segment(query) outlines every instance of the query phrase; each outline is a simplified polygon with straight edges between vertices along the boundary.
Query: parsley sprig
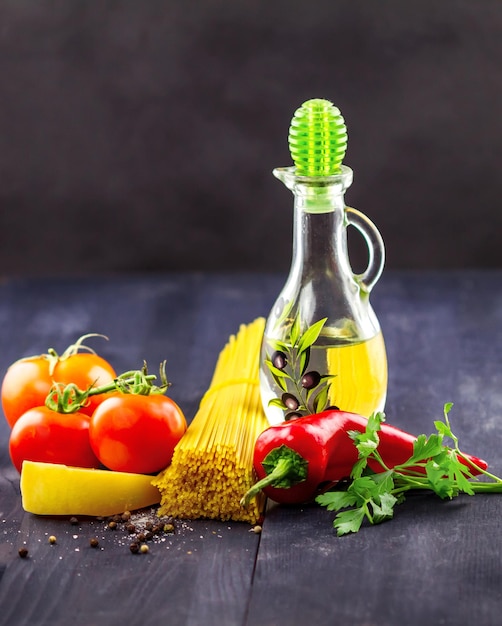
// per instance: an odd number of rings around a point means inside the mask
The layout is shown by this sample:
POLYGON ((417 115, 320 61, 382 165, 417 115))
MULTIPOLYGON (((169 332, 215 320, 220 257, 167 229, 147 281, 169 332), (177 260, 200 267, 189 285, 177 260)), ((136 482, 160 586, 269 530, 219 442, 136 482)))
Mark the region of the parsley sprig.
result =
POLYGON ((354 465, 350 476, 351 481, 346 489, 327 492, 317 497, 315 501, 329 510, 337 512, 333 524, 338 536, 359 531, 365 519, 371 524, 377 524, 393 518, 395 505, 404 502, 407 492, 415 490, 428 490, 443 499, 451 499, 462 493, 473 495, 480 492, 489 493, 502 493, 502 479, 480 468, 475 468, 481 474, 473 476, 469 469, 470 461, 459 449, 457 436, 453 433, 448 415, 453 404, 449 403, 444 405, 444 419, 433 422, 437 433, 417 436, 412 454, 407 461, 391 468, 387 467, 379 452, 379 431, 386 418, 382 412, 370 416, 364 433, 354 431, 349 433, 359 453, 358 461, 354 465), (368 459, 376 460, 382 468, 382 473, 373 473, 368 466, 368 459), (451 440, 452 445, 445 445, 445 438, 451 440))

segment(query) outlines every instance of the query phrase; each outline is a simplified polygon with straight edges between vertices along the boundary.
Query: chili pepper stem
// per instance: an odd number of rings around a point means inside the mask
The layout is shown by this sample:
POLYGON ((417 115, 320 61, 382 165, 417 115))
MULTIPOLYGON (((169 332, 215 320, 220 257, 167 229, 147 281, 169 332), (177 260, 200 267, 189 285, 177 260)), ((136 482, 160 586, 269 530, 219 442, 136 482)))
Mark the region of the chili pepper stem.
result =
POLYGON ((266 476, 251 487, 240 501, 241 506, 245 508, 249 505, 250 501, 260 493, 266 487, 274 486, 278 482, 288 478, 288 476, 293 468, 294 464, 293 460, 290 458, 282 458, 277 461, 275 468, 266 476))
POLYGON ((241 501, 241 506, 246 507, 252 498, 256 496, 262 490, 268 487, 287 489, 305 480, 308 474, 308 461, 296 451, 288 446, 283 444, 267 452, 267 456, 262 460, 261 464, 266 474, 263 479, 257 482, 244 496, 241 501))

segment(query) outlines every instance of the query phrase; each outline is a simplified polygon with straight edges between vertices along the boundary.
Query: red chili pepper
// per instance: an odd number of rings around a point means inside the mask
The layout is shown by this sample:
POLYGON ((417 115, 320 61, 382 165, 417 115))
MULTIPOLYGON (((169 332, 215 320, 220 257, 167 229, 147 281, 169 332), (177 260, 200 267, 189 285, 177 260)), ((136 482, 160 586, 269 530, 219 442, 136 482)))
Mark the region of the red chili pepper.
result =
MULTIPOLYGON (((290 504, 307 502, 331 485, 350 476, 351 471, 358 458, 358 450, 348 432, 352 431, 365 432, 367 419, 357 414, 334 410, 322 412, 268 427, 257 439, 254 450, 254 467, 259 480, 242 499, 243 506, 261 490, 270 498, 279 503, 290 504)), ((408 460, 412 454, 416 437, 400 429, 384 423, 379 431, 379 452, 387 467, 392 468, 408 460)), ((485 461, 466 454, 468 461, 460 460, 466 464, 473 475, 478 473, 476 467, 484 470, 488 467, 485 461)), ((368 459, 368 466, 375 472, 383 472, 383 467, 372 459, 368 459)))

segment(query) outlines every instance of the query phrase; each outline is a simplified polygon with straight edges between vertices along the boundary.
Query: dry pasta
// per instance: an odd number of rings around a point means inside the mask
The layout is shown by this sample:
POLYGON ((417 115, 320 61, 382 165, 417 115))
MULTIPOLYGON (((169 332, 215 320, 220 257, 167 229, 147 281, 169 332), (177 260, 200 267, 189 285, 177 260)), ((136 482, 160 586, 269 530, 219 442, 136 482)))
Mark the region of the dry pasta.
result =
POLYGON ((254 445, 257 437, 268 425, 261 403, 259 389, 259 356, 265 321, 262 317, 247 325, 241 325, 237 335, 232 335, 219 355, 209 388, 202 399, 197 413, 175 449, 170 466, 156 477, 153 484, 159 488, 161 495, 159 514, 188 519, 205 518, 256 523, 261 516, 264 497, 259 497, 245 509, 240 506, 240 499, 254 483, 253 460, 254 445))

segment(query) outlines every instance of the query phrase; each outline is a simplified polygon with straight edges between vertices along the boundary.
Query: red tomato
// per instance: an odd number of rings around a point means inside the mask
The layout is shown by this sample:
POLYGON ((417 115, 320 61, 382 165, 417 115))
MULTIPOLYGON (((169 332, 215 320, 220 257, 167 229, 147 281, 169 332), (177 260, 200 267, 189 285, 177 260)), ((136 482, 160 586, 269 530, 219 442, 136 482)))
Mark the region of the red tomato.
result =
MULTIPOLYGON (((1 393, 2 408, 8 423, 12 427, 19 418, 28 410, 35 407, 43 406, 46 398, 54 382, 58 382, 63 384, 74 383, 82 390, 86 390, 90 385, 103 385, 113 380, 116 376, 114 369, 106 360, 93 353, 79 352, 58 360, 52 373, 50 371, 50 361, 47 355, 35 356, 17 361, 9 367, 2 382, 1 393)), ((88 405, 82 408, 81 412, 90 416, 106 395, 90 396, 88 405)))
POLYGON ((174 401, 164 395, 137 395, 121 394, 104 400, 98 407, 92 416, 89 430, 91 445, 97 457, 109 470, 148 474, 156 473, 169 465, 175 446, 183 435, 187 427, 185 418, 181 410, 174 401))
POLYGON ((99 467, 100 464, 91 447, 89 439, 89 417, 79 412, 71 414, 62 414, 51 410, 43 405, 29 410, 18 419, 12 428, 9 444, 9 450, 12 462, 19 472, 21 472, 22 462, 26 460, 61 464, 80 467, 99 467))

